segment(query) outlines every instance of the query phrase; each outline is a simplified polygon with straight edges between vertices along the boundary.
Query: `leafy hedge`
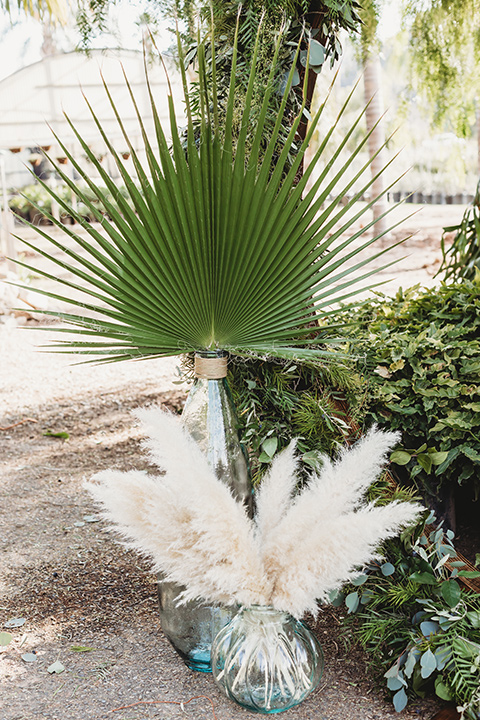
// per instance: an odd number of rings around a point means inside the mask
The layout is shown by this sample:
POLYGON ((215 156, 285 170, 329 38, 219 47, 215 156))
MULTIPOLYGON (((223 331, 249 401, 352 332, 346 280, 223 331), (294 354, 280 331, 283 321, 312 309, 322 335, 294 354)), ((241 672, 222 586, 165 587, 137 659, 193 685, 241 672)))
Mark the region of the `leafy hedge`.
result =
POLYGON ((440 288, 420 291, 417 286, 404 292, 400 290, 393 300, 380 296, 359 306, 355 318, 359 323, 353 350, 362 355, 369 371, 369 406, 364 421, 367 425, 373 422, 402 432, 404 447, 392 455, 392 460, 404 468, 415 482, 435 496, 442 485, 469 484, 477 498, 480 483, 480 282, 463 281, 457 284, 442 284, 440 288))

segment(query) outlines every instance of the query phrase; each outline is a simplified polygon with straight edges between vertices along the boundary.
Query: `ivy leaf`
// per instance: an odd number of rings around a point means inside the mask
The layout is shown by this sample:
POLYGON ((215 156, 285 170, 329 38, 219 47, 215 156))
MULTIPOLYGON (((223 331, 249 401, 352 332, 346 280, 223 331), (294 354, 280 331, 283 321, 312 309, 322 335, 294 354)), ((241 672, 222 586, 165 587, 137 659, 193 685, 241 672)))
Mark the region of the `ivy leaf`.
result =
POLYGON ((461 590, 459 584, 454 580, 446 580, 441 584, 440 588, 442 596, 449 607, 453 608, 457 605, 461 598, 461 590))
POLYGON ((270 463, 272 459, 271 457, 264 452, 262 452, 259 456, 258 460, 262 463, 270 463))
POLYGON ((448 456, 448 452, 433 452, 428 454, 432 463, 435 466, 441 465, 447 458, 448 456))
POLYGON ((390 461, 399 465, 406 465, 411 460, 411 456, 408 452, 399 450, 393 452, 390 456, 390 461))
POLYGON ((47 672, 51 674, 59 674, 63 672, 64 672, 65 668, 63 664, 59 661, 57 660, 47 668, 47 672))
POLYGON ((430 474, 432 467, 432 462, 431 458, 429 454, 422 453, 418 455, 417 456, 417 461, 420 466, 424 469, 427 474, 430 474))

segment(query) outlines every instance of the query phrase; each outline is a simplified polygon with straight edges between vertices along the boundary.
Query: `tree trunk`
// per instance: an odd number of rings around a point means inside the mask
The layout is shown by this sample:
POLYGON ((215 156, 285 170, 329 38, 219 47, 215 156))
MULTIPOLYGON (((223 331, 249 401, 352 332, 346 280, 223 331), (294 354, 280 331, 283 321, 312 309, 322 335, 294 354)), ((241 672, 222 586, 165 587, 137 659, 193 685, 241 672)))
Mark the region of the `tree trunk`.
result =
MULTIPOLYGON (((366 123, 368 132, 371 132, 368 141, 369 154, 372 159, 371 168, 372 177, 376 176, 385 166, 384 151, 381 149, 385 141, 385 135, 381 118, 383 114, 383 102, 381 84, 381 73, 380 60, 378 54, 372 54, 368 53, 363 63, 364 77, 364 90, 365 102, 369 104, 366 110, 366 123)), ((379 218, 387 209, 387 198, 383 196, 373 204, 373 214, 375 222, 374 230, 376 234, 381 235, 387 230, 386 218, 379 218)), ((384 190, 384 179, 382 173, 374 180, 371 191, 373 198, 378 197, 384 190)))

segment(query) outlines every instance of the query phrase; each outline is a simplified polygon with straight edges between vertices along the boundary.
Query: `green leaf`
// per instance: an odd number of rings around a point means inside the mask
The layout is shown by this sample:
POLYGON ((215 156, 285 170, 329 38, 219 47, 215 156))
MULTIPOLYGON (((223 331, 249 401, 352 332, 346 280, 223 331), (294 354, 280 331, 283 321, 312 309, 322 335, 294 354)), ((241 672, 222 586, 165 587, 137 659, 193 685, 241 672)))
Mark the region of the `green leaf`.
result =
POLYGON ((461 590, 459 584, 454 580, 446 580, 441 584, 440 588, 442 596, 449 607, 453 608, 457 605, 461 598, 461 590))
POLYGON ((464 571, 460 570, 458 573, 458 577, 472 578, 479 578, 480 576, 480 572, 478 571, 464 571))
POLYGON ((416 458, 419 465, 424 469, 427 474, 430 474, 432 468, 432 464, 431 455, 422 453, 416 456, 416 458))
POLYGON ((406 465, 411 460, 411 456, 408 452, 399 450, 393 452, 390 456, 390 461, 399 465, 406 465))
POLYGON ((478 629, 480 628, 480 611, 467 611, 466 616, 473 628, 478 629))
POLYGON ((270 463, 272 460, 272 458, 264 452, 261 452, 258 459, 260 463, 270 463))
POLYGON ((446 701, 452 701, 454 698, 451 693, 447 685, 443 681, 440 676, 436 678, 435 685, 435 692, 437 696, 446 701))
POLYGON ((268 437, 262 444, 262 448, 265 454, 271 459, 277 450, 278 446, 278 437, 268 437))
POLYGON ((53 437, 61 439, 68 440, 70 436, 67 432, 63 431, 59 431, 57 432, 49 429, 42 434, 45 436, 53 437))
POLYGON ((436 585, 438 584, 437 578, 431 573, 427 572, 413 572, 408 578, 419 584, 436 585))
MULTIPOLYGON (((358 162, 368 142, 369 132, 345 156, 344 152, 363 121, 363 109, 337 143, 339 123, 347 110, 347 99, 299 181, 299 171, 325 106, 312 117, 304 142, 298 142, 298 129, 306 106, 304 101, 285 139, 282 134, 290 88, 300 80, 296 67, 300 44, 296 51, 272 132, 264 132, 270 97, 276 91, 275 72, 284 37, 280 31, 260 109, 254 101, 261 61, 260 33, 255 43, 243 106, 239 108, 235 94, 237 47, 233 48, 229 88, 226 97, 218 98, 218 71, 204 41, 198 44, 199 123, 193 125, 191 99, 182 62, 182 77, 186 91, 187 131, 184 139, 172 97, 167 98, 170 127, 165 131, 147 79, 147 90, 154 123, 153 138, 145 127, 142 110, 127 82, 126 87, 137 115, 138 129, 129 136, 110 90, 105 86, 106 97, 130 154, 133 173, 112 144, 113 130, 102 126, 94 108, 88 106, 100 140, 113 158, 125 190, 125 196, 92 151, 90 143, 67 117, 71 133, 95 172, 87 173, 60 137, 54 137, 79 179, 55 166, 59 177, 102 225, 102 233, 42 180, 41 185, 78 224, 79 232, 48 215, 53 225, 67 237, 63 243, 37 227, 43 243, 34 249, 57 265, 57 273, 37 271, 48 280, 75 291, 75 298, 43 288, 32 290, 77 307, 76 312, 48 311, 49 315, 65 321, 70 327, 56 330, 81 337, 59 341, 54 347, 60 351, 74 351, 89 357, 91 361, 159 357, 217 347, 235 354, 318 360, 327 356, 323 342, 311 338, 312 311, 321 321, 330 317, 332 303, 350 299, 374 271, 364 267, 384 254, 385 250, 355 259, 377 239, 370 219, 360 229, 350 232, 370 209, 376 198, 350 213, 357 200, 371 189, 375 178, 363 179, 356 190, 352 190, 372 162, 358 162), (144 165, 136 151, 137 135, 142 137, 146 160, 144 165), (232 126, 239 127, 237 139, 232 137, 232 126), (338 202, 341 196, 350 198, 344 206, 338 202), (226 122, 218 120, 222 109, 226 122), (332 164, 339 168, 331 175, 332 164)), ((317 40, 310 41, 310 62, 315 69, 323 63, 325 51, 317 40)))
POLYGON ((428 454, 431 461, 431 463, 435 466, 441 465, 447 458, 448 456, 448 452, 433 452, 428 454))
POLYGON ((96 649, 88 646, 79 646, 81 645, 75 646, 75 645, 70 647, 70 651, 75 652, 91 652, 95 650, 96 649))

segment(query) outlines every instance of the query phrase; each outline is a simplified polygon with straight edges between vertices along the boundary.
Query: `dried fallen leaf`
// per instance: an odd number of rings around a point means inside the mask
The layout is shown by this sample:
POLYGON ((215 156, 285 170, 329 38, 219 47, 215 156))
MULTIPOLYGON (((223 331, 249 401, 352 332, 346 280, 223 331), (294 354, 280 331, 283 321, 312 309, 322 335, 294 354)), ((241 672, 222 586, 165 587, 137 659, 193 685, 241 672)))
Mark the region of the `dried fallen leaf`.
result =
POLYGON ((63 664, 59 661, 57 660, 47 668, 47 672, 51 674, 56 673, 54 674, 59 674, 63 672, 64 672, 65 668, 63 664))
POLYGON ((15 628, 20 627, 26 622, 26 618, 14 618, 9 620, 4 623, 4 627, 9 628, 15 628))
POLYGON ((21 655, 22 660, 23 660, 26 662, 35 662, 37 659, 37 655, 34 653, 26 653, 21 655))
POLYGON ((4 632, 0 632, 0 646, 6 646, 10 643, 13 638, 13 636, 9 633, 4 632))

